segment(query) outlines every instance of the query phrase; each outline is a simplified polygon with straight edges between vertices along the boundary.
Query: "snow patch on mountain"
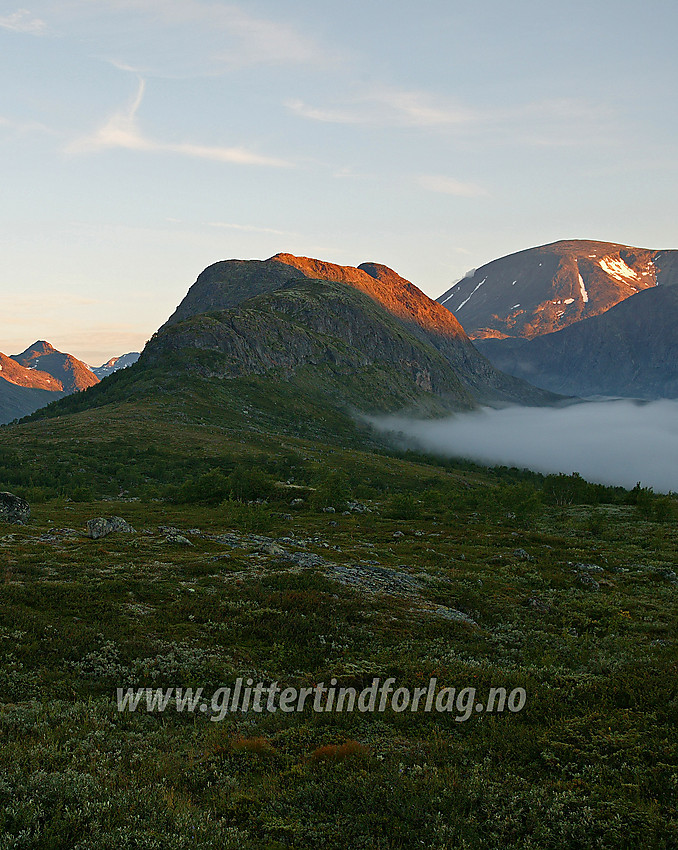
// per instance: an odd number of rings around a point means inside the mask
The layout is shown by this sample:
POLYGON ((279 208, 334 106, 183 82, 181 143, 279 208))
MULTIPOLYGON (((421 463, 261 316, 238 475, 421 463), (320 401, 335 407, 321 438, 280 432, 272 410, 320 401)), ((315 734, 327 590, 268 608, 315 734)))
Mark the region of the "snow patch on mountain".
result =
POLYGON ((115 372, 130 366, 138 360, 140 355, 139 352, 131 352, 121 356, 112 358, 101 366, 97 367, 89 367, 94 374, 100 379, 102 379, 115 372))
POLYGON ((472 296, 479 288, 482 285, 486 282, 487 278, 485 278, 479 282, 467 298, 457 307, 457 311, 461 309, 470 299, 472 296))
POLYGON ((623 259, 616 257, 605 257, 597 263, 603 271, 612 277, 622 282, 626 282, 639 279, 638 274, 625 263, 623 259))

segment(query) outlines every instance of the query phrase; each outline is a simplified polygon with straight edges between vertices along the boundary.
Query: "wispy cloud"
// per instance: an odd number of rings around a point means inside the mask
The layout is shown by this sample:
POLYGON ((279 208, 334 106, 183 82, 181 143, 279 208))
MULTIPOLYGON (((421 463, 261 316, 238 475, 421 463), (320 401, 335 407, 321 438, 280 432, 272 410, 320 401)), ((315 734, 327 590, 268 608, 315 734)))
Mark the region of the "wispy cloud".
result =
POLYGON ((269 234, 284 236, 296 235, 291 232, 270 228, 248 225, 220 222, 209 222, 210 227, 235 230, 241 232, 247 232, 269 234))
POLYGON ((163 152, 227 163, 276 167, 286 167, 291 164, 279 158, 264 156, 241 147, 232 147, 210 146, 193 143, 174 143, 157 141, 143 134, 137 123, 137 113, 142 102, 145 90, 145 82, 140 80, 137 93, 128 107, 113 114, 104 125, 92 134, 73 141, 66 147, 69 153, 86 153, 118 148, 144 152, 163 152))
POLYGON ((16 315, 29 316, 35 312, 37 308, 44 307, 50 310, 60 307, 68 308, 82 306, 104 305, 105 301, 101 299, 77 295, 61 291, 57 293, 42 292, 35 295, 25 295, 14 293, 0 295, 0 307, 5 321, 8 311, 14 310, 16 315))
MULTIPOLYGON (((215 25, 219 28, 230 33, 238 42, 237 49, 230 49, 215 52, 215 59, 228 67, 256 64, 278 65, 285 64, 295 65, 313 63, 326 62, 328 53, 310 39, 303 35, 287 24, 255 16, 234 5, 209 4, 189 1, 188 21, 195 20, 198 15, 208 27, 215 25)), ((155 9, 155 0, 148 5, 155 9)))
POLYGON ((407 90, 380 86, 367 91, 321 105, 310 104, 300 99, 288 99, 284 104, 289 111, 302 118, 316 122, 389 128, 417 128, 440 132, 454 132, 485 146, 515 144, 530 147, 571 147, 591 144, 613 143, 618 132, 615 128, 615 116, 612 109, 582 100, 557 98, 507 106, 472 106, 421 90, 407 90))
POLYGON ((327 65, 332 62, 333 51, 324 47, 285 20, 284 8, 277 20, 250 10, 247 3, 209 2, 205 0, 96 0, 70 0, 53 4, 52 13, 60 30, 86 43, 92 53, 118 66, 137 69, 147 76, 174 78, 217 75, 230 70, 262 65, 271 66, 327 65))
POLYGON ((346 180, 373 180, 376 174, 365 171, 357 171, 353 166, 340 166, 334 170, 332 175, 335 179, 346 180))
POLYGON ((20 9, 8 16, 0 17, 0 27, 9 30, 16 32, 34 35, 41 35, 46 31, 47 25, 44 21, 36 17, 29 11, 25 9, 20 9))
POLYGON ((298 99, 288 100, 285 104, 288 109, 303 118, 328 123, 380 125, 407 127, 459 127, 476 121, 478 117, 473 110, 435 97, 426 92, 382 87, 354 97, 337 106, 323 107, 314 107, 298 99))
POLYGON ((471 182, 464 182, 447 176, 427 174, 429 175, 419 175, 416 179, 417 184, 421 187, 429 191, 466 198, 488 196, 489 192, 483 187, 471 182))
POLYGON ((291 111, 300 117, 321 122, 329 123, 350 124, 368 123, 370 119, 369 116, 357 111, 344 110, 333 108, 320 108, 311 106, 298 99, 291 99, 286 101, 284 105, 291 111))
POLYGON ((419 91, 406 91, 391 89, 384 89, 374 96, 375 100, 402 117, 409 124, 416 126, 445 126, 466 124, 477 119, 476 113, 470 109, 447 102, 438 101, 427 93, 419 91))
POLYGON ((86 363, 96 366, 106 362, 109 358, 133 351, 141 351, 151 334, 149 330, 131 323, 98 323, 94 321, 86 331, 74 331, 72 327, 57 327, 54 331, 54 339, 49 341, 62 351, 71 353, 86 363))
POLYGON ((55 134, 53 130, 40 122, 30 121, 24 121, 17 119, 0 116, 0 128, 4 128, 13 132, 21 134, 34 132, 50 134, 55 134))

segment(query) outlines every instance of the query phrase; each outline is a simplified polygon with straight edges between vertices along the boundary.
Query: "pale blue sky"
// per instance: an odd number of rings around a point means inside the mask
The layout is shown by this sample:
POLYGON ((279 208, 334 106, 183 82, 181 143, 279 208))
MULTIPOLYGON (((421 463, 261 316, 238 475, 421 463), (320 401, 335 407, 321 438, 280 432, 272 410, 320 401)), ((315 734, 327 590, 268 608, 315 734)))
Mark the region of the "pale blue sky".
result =
POLYGON ((678 248, 675 231, 678 196, 675 39, 678 9, 671 0, 562 2, 421 2, 266 0, 231 3, 178 0, 18 0, 20 5, 0 0, 0 159, 2 171, 0 298, 3 319, 0 351, 14 354, 39 337, 94 364, 140 346, 169 315, 205 265, 226 258, 265 258, 281 250, 356 266, 365 260, 386 263, 435 297, 471 268, 513 251, 564 238, 592 238, 657 248, 678 248))

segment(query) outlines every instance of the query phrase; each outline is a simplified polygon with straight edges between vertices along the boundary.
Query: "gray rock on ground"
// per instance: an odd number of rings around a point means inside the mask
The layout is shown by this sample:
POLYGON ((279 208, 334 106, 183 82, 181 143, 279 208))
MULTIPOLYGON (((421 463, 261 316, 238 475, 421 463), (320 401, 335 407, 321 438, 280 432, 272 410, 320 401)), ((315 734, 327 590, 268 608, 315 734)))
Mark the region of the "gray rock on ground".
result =
POLYGON ((101 517, 87 520, 87 536, 95 540, 104 537, 113 532, 135 533, 135 529, 121 517, 114 516, 106 518, 101 517))
POLYGON ((0 492, 0 522, 16 524, 23 524, 28 521, 31 513, 29 503, 22 498, 8 492, 0 492))
POLYGON ((176 530, 172 530, 167 533, 165 538, 165 542, 171 544, 186 546, 193 546, 190 540, 176 530))

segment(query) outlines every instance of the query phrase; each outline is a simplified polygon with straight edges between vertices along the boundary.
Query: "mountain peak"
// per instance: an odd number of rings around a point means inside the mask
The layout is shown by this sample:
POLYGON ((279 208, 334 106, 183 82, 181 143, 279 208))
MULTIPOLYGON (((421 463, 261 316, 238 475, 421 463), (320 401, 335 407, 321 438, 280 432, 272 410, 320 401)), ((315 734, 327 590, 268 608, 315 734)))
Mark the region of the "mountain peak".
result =
MULTIPOLYGON (((217 353, 214 366, 205 365, 212 355, 201 354, 195 361, 206 374, 221 375, 263 374, 275 366, 289 376, 313 363, 315 372, 333 361, 336 373, 323 373, 325 380, 333 382, 337 375, 359 373, 366 368, 378 371, 382 395, 385 391, 384 376, 396 369, 395 386, 403 386, 404 374, 413 375, 415 392, 452 393, 462 404, 529 401, 539 404, 551 400, 544 393, 497 372, 476 350, 454 315, 386 265, 369 262, 359 268, 281 252, 266 260, 225 260, 212 264, 202 272, 170 318, 150 340, 141 358, 142 364, 161 363, 166 353, 194 349, 217 353)), ((355 404, 373 404, 375 399, 355 398, 355 404)))
POLYGON ((20 354, 13 355, 11 359, 27 369, 40 371, 49 374, 61 384, 64 391, 68 393, 82 390, 99 382, 99 378, 91 372, 88 366, 73 356, 59 351, 45 340, 39 340, 20 354))
POLYGON ((30 356, 38 356, 47 355, 55 353, 60 353, 48 342, 44 340, 38 340, 27 348, 20 354, 14 356, 17 358, 26 358, 30 356))
POLYGON ((385 265, 369 262, 357 267, 340 265, 315 259, 280 253, 269 259, 293 267, 308 277, 351 285, 362 291, 399 319, 419 326, 426 331, 445 336, 465 339, 466 335, 460 324, 450 312, 427 296, 416 286, 385 265))
POLYGON ((286 253, 279 253, 265 260, 225 260, 212 264, 203 271, 163 328, 196 314, 235 308, 250 298, 288 286, 291 281, 306 278, 344 284, 363 292, 400 320, 420 328, 421 332, 468 342, 468 338, 458 321, 447 309, 430 298, 417 287, 386 266, 369 262, 359 268, 286 253))
POLYGON ((385 280, 394 275, 398 275, 390 268, 383 264, 372 262, 364 262, 359 265, 358 268, 377 280, 385 280))
POLYGON ((100 380, 115 372, 128 367, 134 363, 139 359, 140 352, 129 352, 129 353, 109 359, 107 362, 98 367, 88 367, 100 380))
POLYGON ((447 290, 437 301, 458 317, 469 336, 474 339, 516 337, 531 338, 560 330, 581 320, 602 314, 617 304, 643 290, 675 281, 678 251, 656 251, 613 243, 584 240, 563 240, 521 251, 485 264, 447 290))

